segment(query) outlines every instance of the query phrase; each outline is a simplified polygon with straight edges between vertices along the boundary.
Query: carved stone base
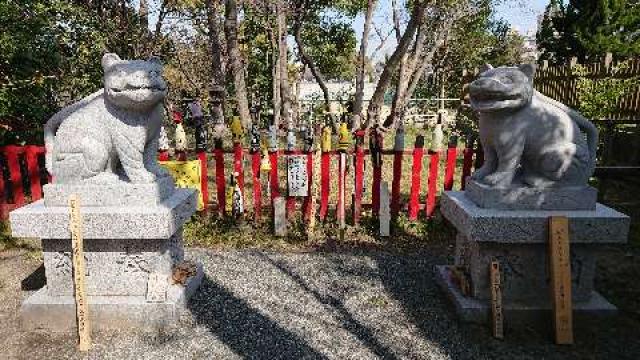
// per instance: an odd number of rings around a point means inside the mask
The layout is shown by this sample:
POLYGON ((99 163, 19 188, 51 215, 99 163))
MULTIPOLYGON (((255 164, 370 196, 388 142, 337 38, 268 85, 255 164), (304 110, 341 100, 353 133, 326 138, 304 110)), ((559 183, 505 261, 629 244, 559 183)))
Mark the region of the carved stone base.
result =
POLYGON ((554 188, 533 188, 524 186, 515 186, 504 189, 497 189, 470 179, 466 182, 465 192, 466 196, 481 208, 508 210, 595 210, 597 198, 597 190, 589 186, 554 188))
MULTIPOLYGON (((83 195, 80 198, 86 269, 85 286, 92 317, 97 328, 129 326, 153 326, 176 320, 177 309, 185 306, 187 299, 199 285, 202 275, 201 267, 187 283, 187 288, 172 284, 171 276, 174 266, 183 261, 182 226, 196 210, 197 193, 193 190, 176 189, 167 199, 153 206, 83 206, 83 195)), ((71 244, 69 226, 69 208, 65 206, 46 206, 42 200, 11 212, 10 217, 13 236, 26 237, 38 237, 42 239, 44 264, 47 286, 24 301, 22 309, 23 320, 28 329, 44 328, 53 331, 65 331, 73 328, 75 321, 71 257, 71 244)), ((79 194, 87 194, 83 189, 79 194)))
POLYGON ((588 309, 609 311, 613 307, 601 297, 594 298, 594 280, 596 269, 596 254, 601 244, 626 242, 629 228, 629 217, 598 203, 594 211, 502 210, 480 208, 462 192, 446 192, 441 199, 441 212, 457 229, 455 260, 456 266, 468 282, 469 293, 463 296, 457 285, 452 285, 449 272, 440 271, 439 276, 444 279, 441 283, 452 297, 459 311, 482 311, 489 309, 490 299, 490 264, 493 259, 500 263, 503 306, 507 308, 525 310, 542 310, 551 308, 549 283, 548 236, 548 217, 556 215, 566 216, 569 220, 572 285, 572 297, 575 304, 582 304, 588 309), (456 292, 452 293, 452 286, 456 287, 456 292))
MULTIPOLYGON (((448 266, 442 265, 435 268, 436 281, 453 304, 456 314, 461 321, 482 324, 488 324, 491 318, 491 302, 487 300, 482 300, 469 296, 463 295, 454 280, 448 266)), ((530 304, 519 302, 511 302, 503 305, 503 317, 505 321, 505 326, 518 325, 530 326, 542 323, 550 327, 552 317, 550 304, 530 304)), ((585 301, 573 301, 573 310, 574 318, 601 316, 612 316, 617 314, 617 308, 597 292, 593 291, 585 301)), ((539 294, 540 297, 550 297, 549 292, 539 294)))
MULTIPOLYGON (((179 321, 181 312, 188 311, 187 306, 188 300, 197 289, 203 279, 203 271, 202 266, 198 264, 196 275, 188 279, 185 285, 169 285, 166 294, 166 300, 162 302, 149 302, 145 296, 88 296, 89 312, 92 330, 97 331, 111 329, 117 329, 122 331, 142 329, 154 331, 168 325, 179 321)), ((76 324, 75 301, 73 296, 53 296, 49 294, 50 290, 46 287, 41 289, 26 299, 21 306, 20 315, 23 328, 28 331, 64 332, 70 333, 76 331, 76 324)))
POLYGON ((49 207, 54 206, 68 206, 69 196, 76 193, 81 199, 81 206, 156 206, 171 195, 175 188, 173 180, 169 175, 160 179, 155 182, 147 184, 135 184, 122 181, 108 184, 93 184, 89 183, 75 184, 46 184, 43 189, 44 191, 44 204, 49 207))

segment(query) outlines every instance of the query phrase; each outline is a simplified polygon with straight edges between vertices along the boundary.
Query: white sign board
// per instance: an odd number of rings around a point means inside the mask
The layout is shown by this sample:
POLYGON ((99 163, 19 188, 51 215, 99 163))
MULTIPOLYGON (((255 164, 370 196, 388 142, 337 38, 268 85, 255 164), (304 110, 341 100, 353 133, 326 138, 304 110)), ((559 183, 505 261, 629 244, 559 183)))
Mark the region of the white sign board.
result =
POLYGON ((146 298, 147 302, 164 302, 166 299, 166 293, 168 282, 168 277, 166 274, 154 273, 150 273, 147 285, 147 294, 146 298))
POLYGON ((308 184, 307 161, 307 155, 292 155, 288 157, 288 182, 289 196, 296 197, 304 197, 308 196, 308 184))

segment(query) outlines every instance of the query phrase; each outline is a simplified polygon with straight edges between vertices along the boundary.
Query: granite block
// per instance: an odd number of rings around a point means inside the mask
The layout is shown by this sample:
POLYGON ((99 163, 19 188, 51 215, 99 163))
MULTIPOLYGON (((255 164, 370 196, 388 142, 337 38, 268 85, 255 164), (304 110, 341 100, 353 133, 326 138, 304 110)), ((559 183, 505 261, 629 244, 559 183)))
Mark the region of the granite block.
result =
MULTIPOLYGON (((457 316, 461 321, 482 324, 488 324, 491 318, 491 301, 467 297, 463 295, 457 285, 453 281, 447 265, 436 266, 435 272, 436 280, 445 294, 453 303, 457 316)), ((547 305, 534 305, 523 303, 508 303, 503 305, 503 316, 507 325, 523 325, 530 326, 535 322, 542 322, 551 326, 551 307, 547 305)), ((617 308, 598 293, 593 291, 586 301, 579 301, 574 298, 573 307, 574 317, 613 316, 617 314, 617 308)), ((543 297, 550 297, 549 292, 539 295, 543 297)))
MULTIPOLYGON (((165 326, 178 321, 181 313, 187 310, 186 306, 187 302, 201 283, 203 276, 202 266, 198 265, 196 275, 188 279, 187 285, 169 285, 167 291, 167 298, 165 302, 148 302, 145 296, 88 296, 89 314, 93 331, 112 330, 126 331, 131 330, 157 330, 165 326)), ((33 294, 24 301, 20 310, 20 315, 23 328, 28 331, 64 332, 69 333, 76 331, 76 323, 75 302, 73 296, 50 296, 46 287, 33 294)))
POLYGON ((569 218, 569 231, 572 244, 577 243, 626 243, 630 222, 629 217, 615 210, 598 203, 595 210, 506 210, 481 208, 468 198, 463 192, 456 191, 444 192, 441 198, 440 211, 456 228, 458 232, 464 234, 469 240, 483 242, 514 243, 548 243, 548 217, 553 216, 565 216, 569 218))
MULTIPOLYGON (((86 269, 85 276, 85 287, 87 295, 120 296, 142 296, 146 294, 148 278, 150 273, 171 274, 173 265, 183 260, 184 256, 182 236, 182 228, 169 239, 95 239, 85 242, 84 247, 86 269)), ((72 264, 71 259, 71 239, 42 239, 43 255, 47 282, 48 296, 73 296, 72 264)))
MULTIPOLYGON (((456 250, 455 265, 466 269, 471 280, 470 284, 471 296, 477 299, 488 301, 491 297, 489 268, 492 261, 496 260, 500 263, 503 303, 508 304, 517 302, 540 306, 550 306, 550 297, 546 296, 549 292, 549 279, 548 246, 544 244, 506 244, 487 242, 468 241, 461 233, 456 236, 456 250)), ((595 247, 587 244, 573 244, 570 250, 571 254, 572 296, 575 301, 587 301, 594 290, 594 280, 596 268, 595 247)))
POLYGON ((508 210, 596 210, 597 190, 589 186, 574 186, 554 188, 534 188, 521 185, 513 185, 507 188, 497 188, 468 179, 465 188, 465 193, 468 198, 481 208, 508 210))
POLYGON ((57 206, 68 206, 69 197, 73 194, 77 194, 80 199, 81 206, 85 207, 108 206, 156 206, 171 195, 175 189, 174 181, 170 176, 160 178, 154 182, 150 183, 132 183, 123 181, 119 181, 114 183, 98 184, 88 182, 80 183, 57 183, 47 184, 43 187, 44 195, 44 205, 48 207, 57 206))
MULTIPOLYGON (((192 189, 176 189, 169 198, 154 206, 100 207, 83 207, 81 202, 81 211, 83 219, 83 235, 85 240, 92 239, 166 239, 172 236, 191 216, 196 211, 197 199, 197 191, 192 189)), ((29 237, 45 239, 70 239, 69 220, 69 210, 68 206, 50 207, 44 205, 44 199, 14 210, 10 214, 11 229, 13 237, 29 237)))

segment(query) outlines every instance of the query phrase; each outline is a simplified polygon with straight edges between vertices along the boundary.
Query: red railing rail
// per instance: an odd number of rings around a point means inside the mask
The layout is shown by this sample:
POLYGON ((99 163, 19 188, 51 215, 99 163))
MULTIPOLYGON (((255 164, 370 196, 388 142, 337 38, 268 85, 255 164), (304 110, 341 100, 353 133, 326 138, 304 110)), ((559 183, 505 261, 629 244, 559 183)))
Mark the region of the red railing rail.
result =
MULTIPOLYGON (((264 206, 271 207, 272 203, 266 204, 262 201, 263 184, 269 188, 271 199, 286 193, 286 179, 283 185, 278 173, 278 164, 285 162, 288 155, 306 155, 310 195, 313 188, 311 184, 315 176, 319 176, 318 218, 323 221, 337 204, 331 202, 332 191, 337 193, 338 187, 332 189, 331 182, 336 180, 338 171, 331 167, 338 164, 339 151, 327 151, 320 154, 320 173, 314 173, 314 153, 299 150, 289 151, 281 150, 268 152, 271 169, 270 173, 261 173, 262 153, 252 152, 236 143, 231 149, 216 148, 211 152, 201 151, 174 154, 173 159, 197 158, 201 164, 201 189, 206 210, 215 210, 221 215, 225 214, 225 195, 228 174, 237 173, 237 180, 245 200, 251 197, 253 205, 246 217, 253 216, 255 221, 260 222, 264 216, 264 206), (213 162, 212 172, 216 196, 215 205, 209 201, 209 161, 213 162), (245 184, 245 171, 249 171, 251 184, 245 184), (233 161, 225 163, 225 159, 233 161)), ((422 140, 416 142, 413 149, 382 149, 380 153, 386 166, 391 166, 391 213, 395 217, 404 212, 412 222, 419 219, 423 210, 423 217, 430 218, 435 213, 437 196, 440 190, 451 190, 455 188, 455 179, 459 179, 457 189, 464 189, 464 181, 471 172, 475 158, 476 166, 482 160, 472 142, 468 142, 463 149, 458 149, 457 138, 452 138, 447 149, 440 151, 426 151, 422 140), (409 186, 402 186, 403 171, 409 171, 409 186), (401 190, 405 187, 411 187, 406 202, 401 190), (406 157, 411 160, 412 166, 401 166, 406 157), (439 169, 442 164, 444 168, 441 183, 439 169), (424 155, 428 157, 428 166, 423 166, 424 155), (422 183, 426 183, 427 191, 423 191, 422 183), (456 178, 456 172, 460 172, 460 176, 456 178), (392 163, 385 163, 392 159, 392 163)), ((45 173, 43 157, 46 149, 42 146, 30 145, 22 146, 9 145, 0 148, 0 205, 1 217, 5 219, 11 210, 43 197, 43 184, 51 181, 51 177, 42 178, 45 173)), ((351 199, 351 215, 354 224, 359 224, 363 209, 371 209, 371 216, 377 217, 379 206, 379 188, 383 176, 382 171, 383 165, 377 166, 370 158, 371 150, 365 148, 364 139, 361 133, 356 146, 347 153, 347 172, 345 184, 353 184, 352 192, 344 200, 351 199), (370 184, 371 194, 371 203, 363 203, 366 184, 370 184), (367 166, 371 166, 371 171, 365 171, 367 166)), ((302 199, 287 196, 287 217, 291 217, 299 208, 305 221, 309 220, 313 204, 310 196, 302 199)), ((158 154, 159 160, 171 160, 172 156, 165 150, 158 154)))

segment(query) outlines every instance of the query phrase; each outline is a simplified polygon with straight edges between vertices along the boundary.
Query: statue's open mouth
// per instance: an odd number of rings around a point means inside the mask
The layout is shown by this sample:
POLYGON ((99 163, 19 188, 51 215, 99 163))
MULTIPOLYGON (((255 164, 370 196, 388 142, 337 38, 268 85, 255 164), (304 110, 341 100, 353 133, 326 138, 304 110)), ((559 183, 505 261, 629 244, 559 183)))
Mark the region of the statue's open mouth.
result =
POLYGON ((471 91, 471 98, 479 102, 490 101, 518 100, 520 94, 514 93, 516 94, 510 94, 502 92, 497 91, 483 90, 479 90, 475 91, 471 91))
POLYGON ((128 86, 123 89, 119 88, 111 88, 111 89, 114 93, 131 92, 145 91, 156 92, 162 92, 166 90, 166 87, 156 86, 148 86, 136 87, 128 86))

